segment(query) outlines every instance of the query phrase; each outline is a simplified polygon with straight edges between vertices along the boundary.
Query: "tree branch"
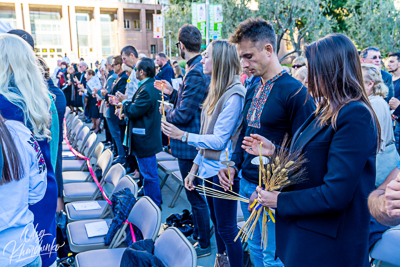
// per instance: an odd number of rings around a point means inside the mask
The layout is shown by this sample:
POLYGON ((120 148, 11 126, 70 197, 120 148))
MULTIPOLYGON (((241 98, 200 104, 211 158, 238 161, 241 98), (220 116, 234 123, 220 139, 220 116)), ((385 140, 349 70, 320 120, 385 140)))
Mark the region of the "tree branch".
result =
POLYGON ((301 50, 294 49, 296 50, 293 51, 288 53, 282 57, 279 61, 280 62, 281 62, 287 57, 292 54, 301 52, 301 50))

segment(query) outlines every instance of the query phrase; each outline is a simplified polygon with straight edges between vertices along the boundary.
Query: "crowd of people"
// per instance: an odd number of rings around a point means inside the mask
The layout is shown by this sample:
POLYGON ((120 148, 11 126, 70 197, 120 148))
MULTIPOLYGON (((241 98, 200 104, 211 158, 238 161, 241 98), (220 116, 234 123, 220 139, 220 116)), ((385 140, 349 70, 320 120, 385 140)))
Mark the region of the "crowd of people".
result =
POLYGON ((263 217, 259 217, 248 243, 254 266, 370 266, 369 251, 386 230, 400 225, 400 120, 400 52, 390 53, 386 60, 389 72, 382 70, 383 59, 378 48, 370 47, 358 52, 351 39, 342 34, 331 34, 305 46, 303 54, 293 60, 290 68, 281 64, 277 54, 276 36, 272 25, 260 18, 243 21, 228 40, 213 40, 202 53, 202 36, 197 27, 187 24, 180 28, 176 45, 182 58, 186 63, 184 69, 177 61, 171 62, 163 52, 152 59, 140 53, 131 45, 124 47, 120 53, 97 62, 93 71, 83 59, 78 63, 71 63, 67 56, 59 60, 52 76, 45 61, 34 54, 34 40, 28 33, 18 30, 0 35, 0 239, 0 266, 56 266, 56 212, 64 210, 62 168, 63 123, 66 106, 76 112, 87 123, 91 123, 93 133, 106 133, 105 147, 114 153, 114 164, 122 164, 131 176, 139 179, 140 196, 149 196, 161 210, 162 201, 156 155, 164 149, 176 157, 193 215, 194 233, 187 238, 194 245, 198 258, 211 255, 212 222, 217 248, 215 267, 243 267, 243 250, 237 227, 237 209, 239 204, 246 221, 251 215, 254 201, 275 211, 275 219, 267 222, 268 238, 267 246, 263 246, 263 217), (277 191, 267 191, 259 185, 259 167, 252 162, 257 155, 272 157, 278 148, 292 152, 299 151, 307 159, 303 166, 307 172, 304 181, 277 191), (211 190, 236 194, 249 199, 248 203, 207 196, 197 188, 202 185, 211 190), (228 169, 223 161, 232 161, 235 165, 228 169))

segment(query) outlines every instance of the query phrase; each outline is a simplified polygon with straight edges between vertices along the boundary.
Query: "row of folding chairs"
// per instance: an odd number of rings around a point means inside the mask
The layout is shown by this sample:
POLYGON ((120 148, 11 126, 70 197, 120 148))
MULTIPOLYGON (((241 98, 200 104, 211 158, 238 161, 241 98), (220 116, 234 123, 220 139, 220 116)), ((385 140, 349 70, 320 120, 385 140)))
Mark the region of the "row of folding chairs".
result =
MULTIPOLYGON (((98 222, 105 222, 109 227, 114 216, 111 207, 101 193, 88 169, 87 161, 76 157, 70 153, 69 148, 65 142, 63 154, 64 199, 68 222, 67 227, 67 235, 71 251, 78 253, 76 257, 76 266, 119 266, 125 249, 123 242, 126 238, 126 228, 129 224, 124 224, 115 235, 109 246, 105 246, 104 236, 88 237, 85 225, 98 222), (74 207, 80 204, 87 204, 87 202, 96 202, 100 208, 89 210, 78 210, 74 207)), ((141 197, 132 209, 127 220, 139 229, 145 239, 156 240, 154 254, 167 266, 183 266, 192 267, 197 266, 197 257, 194 248, 182 233, 175 228, 169 228, 156 239, 160 231, 161 225, 161 211, 149 197, 141 197)), ((90 165, 100 179, 99 183, 105 195, 110 199, 114 193, 124 189, 128 187, 136 198, 138 191, 138 186, 131 176, 127 175, 123 166, 119 164, 112 166, 113 156, 110 150, 104 150, 104 146, 101 142, 97 142, 97 135, 89 132, 73 112, 66 110, 67 135, 72 147, 85 156, 90 159, 90 165)))

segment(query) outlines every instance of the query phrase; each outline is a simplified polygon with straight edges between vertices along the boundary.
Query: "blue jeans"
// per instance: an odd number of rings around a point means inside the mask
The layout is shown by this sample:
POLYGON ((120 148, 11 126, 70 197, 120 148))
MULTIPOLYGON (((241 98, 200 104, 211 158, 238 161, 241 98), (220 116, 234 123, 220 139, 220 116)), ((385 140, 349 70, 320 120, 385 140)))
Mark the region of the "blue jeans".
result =
MULTIPOLYGON (((263 249, 261 245, 261 237, 262 221, 262 217, 260 216, 258 225, 256 226, 254 231, 253 238, 248 240, 250 251, 253 256, 253 259, 255 267, 274 266, 284 267, 283 263, 279 259, 275 260, 275 252, 276 248, 275 241, 275 224, 271 221, 268 222, 268 246, 263 249)), ((249 182, 243 178, 240 181, 240 195, 245 197, 250 198, 253 192, 255 192, 257 185, 249 182)), ((242 210, 245 220, 249 219, 250 213, 247 208, 248 204, 241 201, 241 206, 242 210)))
MULTIPOLYGON (((210 246, 210 217, 208 207, 206 200, 203 196, 199 194, 197 190, 188 191, 185 187, 186 194, 188 200, 191 205, 194 225, 194 229, 193 238, 197 240, 202 248, 206 248, 210 246)), ((193 164, 193 160, 178 159, 179 169, 184 180, 190 171, 193 164)), ((193 182, 195 186, 203 183, 198 177, 193 182)))
POLYGON ((144 194, 149 197, 154 201, 157 206, 161 206, 161 202, 162 198, 157 170, 157 162, 156 157, 154 154, 153 156, 141 158, 137 157, 140 172, 144 179, 144 194))
MULTIPOLYGON (((241 267, 243 263, 243 252, 240 238, 235 242, 234 240, 238 233, 237 222, 237 201, 228 200, 219 198, 207 197, 208 204, 211 218, 215 227, 215 235, 217 246, 217 251, 220 255, 227 251, 227 256, 229 257, 230 267, 241 267)), ((205 186, 219 191, 226 192, 221 187, 205 182, 205 186)), ((232 188, 234 192, 239 193, 239 179, 235 179, 234 184, 232 188)), ((219 182, 218 176, 213 177, 206 179, 216 184, 220 184, 219 182)))
POLYGON ((123 146, 119 125, 119 121, 118 120, 114 120, 114 118, 106 118, 110 133, 115 142, 117 148, 118 156, 123 157, 127 156, 126 155, 125 150, 123 146))
POLYGON ((400 121, 396 121, 396 124, 394 132, 395 142, 396 148, 399 154, 400 154, 400 121))
POLYGON ((29 264, 28 264, 23 267, 41 267, 42 265, 42 261, 40 256, 38 256, 34 261, 29 264))

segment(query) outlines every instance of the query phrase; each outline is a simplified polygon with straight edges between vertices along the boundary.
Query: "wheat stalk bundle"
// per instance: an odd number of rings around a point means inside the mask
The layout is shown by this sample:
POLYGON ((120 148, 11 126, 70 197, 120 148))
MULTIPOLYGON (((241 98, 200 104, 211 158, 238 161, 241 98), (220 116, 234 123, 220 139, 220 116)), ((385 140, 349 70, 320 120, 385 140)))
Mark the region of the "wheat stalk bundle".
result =
MULTIPOLYGON (((264 190, 269 191, 280 191, 285 187, 299 183, 304 180, 305 172, 303 165, 307 160, 304 157, 299 151, 290 151, 285 148, 288 142, 287 135, 283 141, 281 147, 276 147, 274 155, 270 157, 269 163, 264 165, 260 165, 262 176, 262 181, 264 185, 264 190)), ((275 220, 273 216, 274 210, 266 207, 264 207, 255 200, 251 207, 253 208, 251 215, 239 232, 235 239, 235 241, 240 237, 245 241, 252 238, 254 231, 260 217, 262 218, 262 247, 266 247, 268 234, 267 221, 272 220, 275 224, 275 220)))

